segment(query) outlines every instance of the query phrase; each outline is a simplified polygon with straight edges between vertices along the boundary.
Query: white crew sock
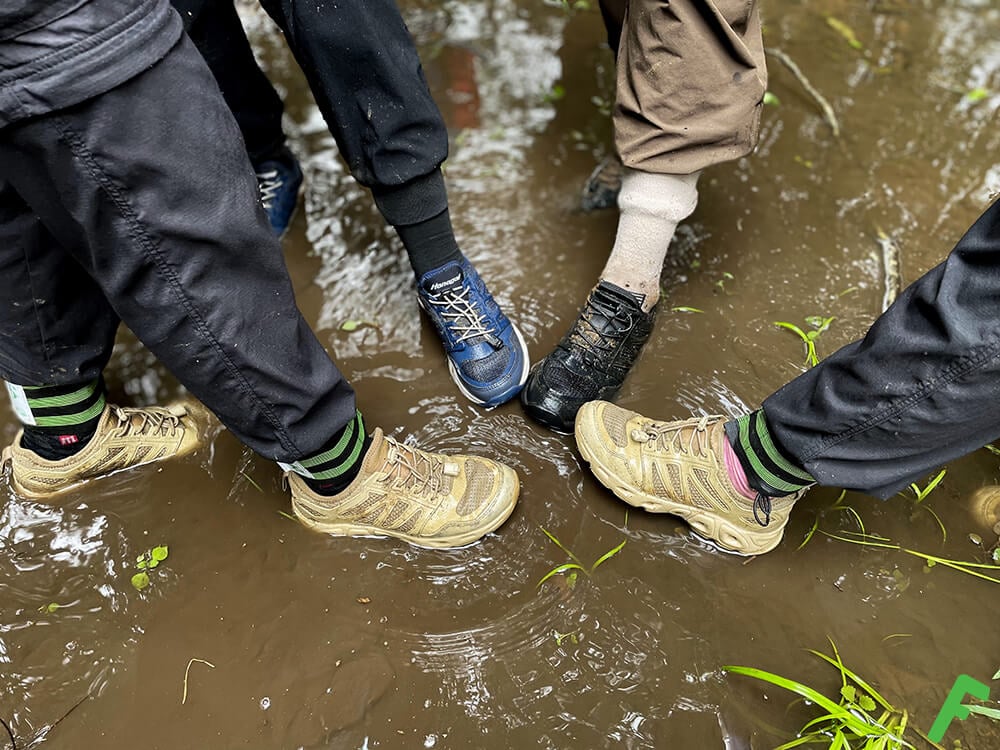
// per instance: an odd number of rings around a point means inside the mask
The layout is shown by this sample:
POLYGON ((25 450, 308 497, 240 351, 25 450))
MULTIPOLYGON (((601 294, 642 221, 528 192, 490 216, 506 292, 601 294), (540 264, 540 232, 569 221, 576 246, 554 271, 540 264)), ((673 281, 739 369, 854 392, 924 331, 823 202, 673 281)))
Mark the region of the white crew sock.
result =
POLYGON ((691 214, 697 205, 697 182, 700 172, 687 175, 657 174, 625 168, 621 191, 618 200, 620 215, 615 243, 600 278, 635 294, 643 296, 642 309, 648 312, 658 300, 660 291, 660 278, 665 257, 678 223, 691 214))

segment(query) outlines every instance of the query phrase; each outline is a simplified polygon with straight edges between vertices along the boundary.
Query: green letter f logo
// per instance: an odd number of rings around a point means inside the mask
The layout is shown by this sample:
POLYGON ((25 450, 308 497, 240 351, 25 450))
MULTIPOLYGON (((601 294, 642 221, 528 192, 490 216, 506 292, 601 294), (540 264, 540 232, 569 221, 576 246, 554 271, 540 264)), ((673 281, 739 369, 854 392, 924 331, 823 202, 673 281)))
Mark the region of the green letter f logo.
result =
POLYGON ((967 694, 984 701, 989 699, 990 687, 963 673, 957 678, 928 735, 933 742, 940 742, 943 738, 953 719, 964 720, 969 716, 969 709, 961 703, 967 694))

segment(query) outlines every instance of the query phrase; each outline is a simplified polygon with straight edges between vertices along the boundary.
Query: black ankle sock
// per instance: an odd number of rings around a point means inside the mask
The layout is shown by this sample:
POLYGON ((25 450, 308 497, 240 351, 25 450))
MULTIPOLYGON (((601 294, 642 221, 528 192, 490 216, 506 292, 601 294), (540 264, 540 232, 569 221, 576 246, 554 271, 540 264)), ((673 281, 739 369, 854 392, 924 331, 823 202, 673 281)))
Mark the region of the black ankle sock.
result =
POLYGON ((428 272, 453 261, 461 262, 463 256, 455 238, 450 220, 449 212, 447 208, 439 214, 417 224, 395 227, 407 251, 410 262, 418 279, 428 272))
POLYGON ((770 433, 763 410, 758 410, 725 424, 726 435, 746 475, 748 484, 760 494, 775 497, 787 495, 814 484, 815 480, 784 451, 770 433))
POLYGON ((15 408, 28 409, 27 415, 19 415, 25 423, 20 446, 32 451, 47 460, 62 460, 77 453, 85 447, 94 434, 106 404, 106 392, 103 379, 98 379, 87 384, 79 385, 30 387, 8 386, 12 398, 21 401, 15 408), (28 424, 28 415, 34 424, 28 424))
POLYGON ((358 474, 371 443, 371 438, 366 433, 360 410, 354 419, 330 438, 316 454, 301 459, 292 469, 302 476, 307 485, 315 492, 329 496, 338 494, 348 487, 358 474))

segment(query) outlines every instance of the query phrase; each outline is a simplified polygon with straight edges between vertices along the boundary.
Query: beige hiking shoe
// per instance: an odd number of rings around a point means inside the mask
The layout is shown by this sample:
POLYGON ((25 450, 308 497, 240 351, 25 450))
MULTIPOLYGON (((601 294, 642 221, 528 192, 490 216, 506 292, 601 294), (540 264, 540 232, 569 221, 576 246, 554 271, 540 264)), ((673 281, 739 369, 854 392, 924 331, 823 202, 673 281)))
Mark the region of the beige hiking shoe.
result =
POLYGON ((781 540, 793 504, 805 491, 777 498, 758 496, 756 500, 748 500, 732 487, 724 463, 725 417, 705 417, 673 422, 658 422, 606 402, 594 401, 584 405, 577 416, 575 431, 578 448, 598 480, 626 503, 658 513, 668 513, 681 517, 699 534, 713 541, 726 550, 747 555, 762 554, 775 548, 781 540))
POLYGON ((437 548, 459 547, 472 543, 500 526, 511 514, 518 499, 519 480, 511 468, 484 458, 465 456, 447 456, 423 451, 400 443, 376 429, 358 476, 341 494, 324 496, 311 490, 301 476, 287 472, 295 515, 307 526, 335 536, 392 536, 420 547, 437 548))
POLYGON ((199 445, 197 425, 185 406, 177 405, 169 407, 124 408, 108 404, 105 408, 93 437, 78 453, 61 460, 48 460, 21 446, 22 429, 15 437, 13 444, 3 449, 2 462, 11 464, 11 483, 19 496, 38 499, 60 494, 78 486, 87 480, 136 466, 190 453, 199 445))

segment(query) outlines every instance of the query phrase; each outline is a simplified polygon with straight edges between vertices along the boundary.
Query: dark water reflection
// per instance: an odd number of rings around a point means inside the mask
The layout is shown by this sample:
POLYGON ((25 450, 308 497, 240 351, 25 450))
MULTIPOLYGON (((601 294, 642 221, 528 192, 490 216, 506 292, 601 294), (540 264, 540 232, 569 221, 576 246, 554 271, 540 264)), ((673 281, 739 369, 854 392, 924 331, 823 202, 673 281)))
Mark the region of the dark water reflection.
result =
MULTIPOLYGON (((831 509, 838 492, 814 491, 796 510, 781 548, 751 562, 722 555, 671 518, 629 514, 582 470, 572 442, 528 424, 515 403, 484 414, 462 400, 452 385, 433 334, 419 317, 408 263, 365 192, 351 180, 279 37, 251 12, 255 43, 287 96, 289 133, 307 171, 307 195, 284 248, 302 308, 356 385, 368 422, 434 447, 497 456, 518 468, 523 502, 501 532, 466 550, 426 553, 379 540, 334 540, 309 533, 278 513, 288 509, 274 468, 220 432, 206 449, 173 465, 116 476, 50 505, 19 500, 0 485, 0 713, 24 747, 153 748, 770 748, 789 738, 810 714, 784 694, 720 673, 724 663, 760 666, 836 692, 836 676, 803 651, 836 640, 846 660, 927 729, 958 673, 986 681, 1000 664, 995 587, 887 550, 863 550, 819 536, 797 551, 818 514, 824 529, 853 528, 849 514, 831 509), (542 533, 544 527, 588 564, 626 539, 622 551, 572 588, 562 576, 536 583, 568 556, 542 533), (129 583, 136 554, 165 542, 171 556, 148 590, 137 594, 129 583), (366 322, 352 333, 341 329, 346 319, 366 322), (180 702, 188 664, 188 702, 180 702)), ((766 110, 758 153, 703 176, 699 209, 679 233, 663 279, 665 315, 620 400, 627 406, 664 417, 744 411, 802 369, 801 345, 772 321, 836 316, 818 346, 826 355, 864 330, 880 309, 882 274, 875 238, 880 228, 900 243, 907 281, 938 262, 999 188, 1000 11, 991 0, 821 0, 809 3, 777 0, 766 5, 767 42, 791 55, 832 102, 845 132, 838 141, 786 70, 773 63, 770 88, 782 103, 766 110), (851 25, 865 47, 855 51, 824 21, 830 14, 851 25), (974 104, 961 95, 979 86, 992 93, 974 104), (705 313, 668 312, 674 306, 698 307, 705 313)), ((524 0, 404 3, 433 90, 454 132, 447 172, 456 232, 538 357, 556 343, 601 268, 614 235, 615 212, 582 215, 574 210, 580 185, 610 146, 606 108, 614 77, 598 14, 524 0)), ((847 496, 868 529, 922 550, 968 560, 984 554, 967 536, 997 537, 970 509, 975 490, 1000 480, 997 457, 982 451, 955 463, 930 502, 949 531, 946 543, 933 519, 901 499, 888 503, 847 496)), ((125 335, 108 374, 121 398, 145 404, 178 396, 178 385, 125 335)), ((975 749, 1000 747, 1000 732, 976 717, 948 732, 975 749)), ((0 407, 0 438, 9 442, 17 428, 5 404, 0 407)))

